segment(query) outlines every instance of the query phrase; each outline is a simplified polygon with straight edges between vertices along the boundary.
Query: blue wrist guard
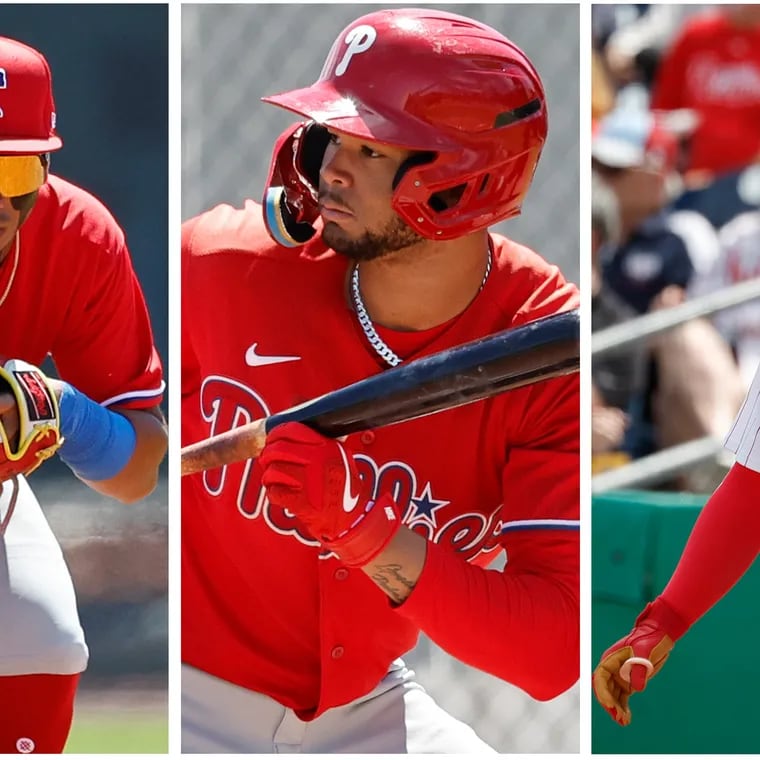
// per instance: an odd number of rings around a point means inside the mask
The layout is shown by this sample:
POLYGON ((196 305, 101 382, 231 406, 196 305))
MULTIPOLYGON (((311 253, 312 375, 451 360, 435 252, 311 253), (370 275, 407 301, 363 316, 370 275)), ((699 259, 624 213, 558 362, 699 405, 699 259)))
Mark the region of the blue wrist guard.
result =
POLYGON ((108 480, 118 474, 128 463, 136 447, 136 433, 130 421, 125 417, 101 406, 65 382, 59 403, 61 424, 60 429, 64 440, 59 452, 60 458, 82 479, 92 481, 108 480))

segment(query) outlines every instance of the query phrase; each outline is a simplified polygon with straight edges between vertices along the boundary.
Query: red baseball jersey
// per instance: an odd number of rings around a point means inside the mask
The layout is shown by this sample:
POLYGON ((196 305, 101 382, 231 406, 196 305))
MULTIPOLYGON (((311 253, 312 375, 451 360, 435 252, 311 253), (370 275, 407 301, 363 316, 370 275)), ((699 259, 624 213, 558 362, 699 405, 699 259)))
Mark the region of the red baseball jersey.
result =
POLYGON ((760 156, 760 28, 737 28, 721 10, 689 18, 672 46, 662 58, 653 89, 651 108, 667 110, 687 108, 696 110, 700 121, 692 140, 690 168, 722 172, 745 166, 760 156))
MULTIPOLYGON (((346 568, 314 540, 292 515, 268 502, 255 459, 183 479, 182 645, 184 662, 220 678, 270 696, 307 720, 369 692, 385 675, 391 662, 414 646, 421 629, 455 657, 514 683, 542 699, 567 689, 578 677, 579 377, 566 376, 424 418, 349 436, 345 444, 353 451, 364 485, 375 494, 390 491, 400 506, 404 523, 430 541, 423 573, 408 600, 398 607, 360 570, 346 568), (504 549, 509 557, 505 572, 483 569, 504 549)), ((259 206, 248 200, 243 211, 222 205, 183 226, 182 442, 190 443, 292 406, 387 369, 366 340, 347 298, 348 261, 316 240, 299 249, 278 248, 265 233, 259 206)), ((465 312, 441 327, 419 332, 379 331, 388 344, 405 359, 413 359, 577 305, 578 293, 555 268, 527 249, 494 234, 494 266, 483 289, 465 312)))
POLYGON ((89 193, 52 174, 40 189, 38 199, 0 267, 0 299, 4 293, 6 298, 0 305, 0 320, 7 327, 0 332, 0 355, 9 358, 21 358, 39 366, 51 354, 61 377, 97 402, 145 409, 161 402, 164 386, 161 363, 155 348, 147 308, 133 269, 123 233, 109 211, 89 193))

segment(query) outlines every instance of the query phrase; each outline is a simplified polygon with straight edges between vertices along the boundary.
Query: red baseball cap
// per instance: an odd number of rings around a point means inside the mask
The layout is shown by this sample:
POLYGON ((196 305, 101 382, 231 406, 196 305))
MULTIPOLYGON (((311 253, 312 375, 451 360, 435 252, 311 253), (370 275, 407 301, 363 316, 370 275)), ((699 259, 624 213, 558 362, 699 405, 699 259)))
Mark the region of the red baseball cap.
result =
POLYGON ((0 154, 40 154, 61 149, 62 141, 55 131, 56 114, 52 91, 50 68, 44 56, 35 49, 13 39, 0 37, 0 154))

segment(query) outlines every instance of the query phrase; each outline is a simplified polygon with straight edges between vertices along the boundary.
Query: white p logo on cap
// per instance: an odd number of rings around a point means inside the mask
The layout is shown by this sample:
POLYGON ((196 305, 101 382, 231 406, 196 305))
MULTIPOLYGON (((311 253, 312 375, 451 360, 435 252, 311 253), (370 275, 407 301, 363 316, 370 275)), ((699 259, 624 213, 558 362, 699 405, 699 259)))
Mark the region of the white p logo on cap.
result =
POLYGON ((336 67, 334 72, 336 76, 340 76, 345 73, 353 56, 367 51, 373 44, 377 37, 377 33, 374 27, 367 25, 360 25, 349 31, 344 41, 348 46, 341 60, 336 67))

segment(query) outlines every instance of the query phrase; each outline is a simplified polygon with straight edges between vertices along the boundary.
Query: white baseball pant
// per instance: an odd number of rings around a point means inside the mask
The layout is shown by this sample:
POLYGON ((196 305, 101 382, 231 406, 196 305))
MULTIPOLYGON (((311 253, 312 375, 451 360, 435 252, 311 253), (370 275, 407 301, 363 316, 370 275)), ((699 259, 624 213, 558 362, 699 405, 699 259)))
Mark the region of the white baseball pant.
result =
POLYGON ((347 705, 331 709, 311 722, 303 722, 292 711, 268 697, 230 683, 188 666, 182 668, 182 753, 299 753, 488 754, 498 754, 477 736, 473 729, 446 713, 414 679, 414 674, 398 659, 380 684, 369 694, 347 705))
MULTIPOLYGON (((87 664, 88 652, 78 615, 73 584, 60 547, 51 530, 39 504, 25 478, 20 477, 18 498, 3 535, 0 535, 0 676, 43 674, 73 675, 82 672, 87 664)), ((0 524, 7 516, 13 487, 11 480, 0 484, 0 524)))

